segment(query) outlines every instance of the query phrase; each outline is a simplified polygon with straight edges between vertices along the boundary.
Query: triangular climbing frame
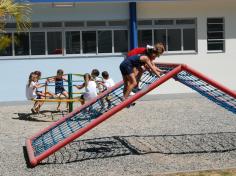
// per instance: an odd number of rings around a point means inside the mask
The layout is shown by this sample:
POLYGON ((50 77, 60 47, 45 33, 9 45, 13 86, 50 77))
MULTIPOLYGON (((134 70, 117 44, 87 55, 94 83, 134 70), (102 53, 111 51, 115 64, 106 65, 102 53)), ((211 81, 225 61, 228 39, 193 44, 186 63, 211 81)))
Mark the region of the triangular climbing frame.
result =
POLYGON ((236 93, 233 91, 214 81, 186 65, 180 64, 157 64, 157 66, 166 72, 160 79, 153 74, 147 71, 143 75, 140 82, 140 86, 141 90, 126 100, 122 102, 123 90, 123 81, 119 82, 115 86, 104 92, 96 98, 76 109, 75 110, 43 130, 26 140, 26 146, 31 166, 36 166, 41 161, 74 140, 93 128, 138 99, 168 80, 172 78, 195 90, 204 96, 230 111, 236 114, 236 93))

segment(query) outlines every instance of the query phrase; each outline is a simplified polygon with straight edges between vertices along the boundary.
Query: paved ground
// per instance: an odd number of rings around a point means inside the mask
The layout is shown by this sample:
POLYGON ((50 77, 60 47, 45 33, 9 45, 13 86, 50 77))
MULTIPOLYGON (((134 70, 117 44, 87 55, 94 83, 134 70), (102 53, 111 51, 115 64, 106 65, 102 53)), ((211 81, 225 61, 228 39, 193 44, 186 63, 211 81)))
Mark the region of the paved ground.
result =
POLYGON ((6 176, 23 175, 100 175, 157 175, 160 173, 165 173, 182 171, 236 167, 236 115, 229 112, 215 104, 210 102, 206 99, 195 96, 184 95, 180 96, 150 98, 137 102, 136 106, 129 109, 125 109, 111 118, 82 137, 48 158, 35 168, 28 168, 25 161, 24 148, 25 139, 50 124, 62 114, 52 114, 46 110, 52 110, 57 106, 53 105, 48 105, 44 107, 44 113, 38 116, 30 114, 30 105, 24 103, 15 105, 4 103, 0 104, 0 175, 6 176))

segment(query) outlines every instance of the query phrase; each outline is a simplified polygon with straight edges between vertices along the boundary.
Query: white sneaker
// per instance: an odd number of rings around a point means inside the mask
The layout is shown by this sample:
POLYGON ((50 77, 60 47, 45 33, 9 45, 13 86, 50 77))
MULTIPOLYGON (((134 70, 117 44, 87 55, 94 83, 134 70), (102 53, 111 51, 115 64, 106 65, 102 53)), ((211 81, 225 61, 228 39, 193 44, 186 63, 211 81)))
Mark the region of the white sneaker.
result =
POLYGON ((130 96, 132 96, 136 94, 134 92, 130 92, 130 96))

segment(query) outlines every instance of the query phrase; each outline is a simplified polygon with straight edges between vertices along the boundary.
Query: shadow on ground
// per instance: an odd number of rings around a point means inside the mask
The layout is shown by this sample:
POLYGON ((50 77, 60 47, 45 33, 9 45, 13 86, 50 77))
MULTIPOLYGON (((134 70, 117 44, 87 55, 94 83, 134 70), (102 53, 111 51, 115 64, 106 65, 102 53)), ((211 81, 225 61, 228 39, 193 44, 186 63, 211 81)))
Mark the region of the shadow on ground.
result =
POLYGON ((64 163, 81 162, 86 160, 107 158, 123 156, 128 155, 141 155, 153 153, 157 153, 169 155, 170 154, 181 154, 214 153, 220 153, 232 151, 236 150, 236 132, 222 132, 220 133, 191 134, 173 135, 155 135, 139 136, 135 135, 131 136, 118 136, 99 138, 82 140, 78 140, 71 143, 66 146, 46 159, 42 161, 41 165, 48 164, 57 164, 64 163))
POLYGON ((11 118, 13 119, 29 121, 44 122, 55 121, 59 119, 67 114, 67 111, 58 111, 46 110, 42 110, 44 111, 39 111, 41 112, 37 114, 27 113, 15 113, 18 117, 11 118))

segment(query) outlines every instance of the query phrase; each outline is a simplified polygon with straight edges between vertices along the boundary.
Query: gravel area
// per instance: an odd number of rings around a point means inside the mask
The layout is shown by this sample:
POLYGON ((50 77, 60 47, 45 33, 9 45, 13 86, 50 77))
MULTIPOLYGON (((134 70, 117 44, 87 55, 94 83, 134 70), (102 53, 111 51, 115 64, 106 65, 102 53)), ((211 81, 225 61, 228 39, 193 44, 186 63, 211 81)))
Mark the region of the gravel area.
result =
POLYGON ((50 104, 45 105, 42 109, 43 113, 39 115, 32 115, 30 112, 31 105, 25 103, 14 105, 6 103, 0 105, 0 176, 31 175, 99 175, 103 176, 108 175, 156 175, 166 173, 184 171, 209 169, 230 168, 236 167, 236 115, 224 109, 204 98, 197 96, 170 96, 151 98, 145 98, 141 101, 138 101, 134 107, 123 110, 89 132, 45 160, 40 164, 34 168, 29 168, 26 163, 25 146, 25 139, 42 129, 46 127, 62 116, 62 113, 53 113, 49 111, 56 109, 56 105, 50 104))

